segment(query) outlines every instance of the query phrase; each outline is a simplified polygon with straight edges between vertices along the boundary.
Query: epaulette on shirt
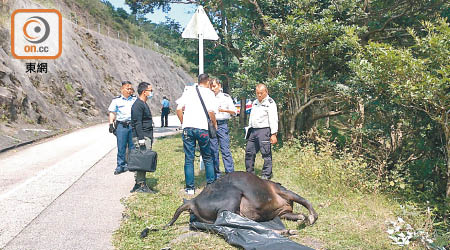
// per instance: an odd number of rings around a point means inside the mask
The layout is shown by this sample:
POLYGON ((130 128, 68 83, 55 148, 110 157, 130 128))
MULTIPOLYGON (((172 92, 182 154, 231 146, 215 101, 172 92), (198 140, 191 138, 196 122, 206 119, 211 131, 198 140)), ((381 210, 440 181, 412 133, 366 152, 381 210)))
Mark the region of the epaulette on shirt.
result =
POLYGON ((272 98, 269 97, 268 99, 269 103, 273 103, 274 102, 272 98))
POLYGON ((225 93, 223 93, 225 97, 231 97, 229 94, 225 93))
POLYGON ((116 96, 112 99, 116 99, 121 97, 121 95, 117 96, 116 96))

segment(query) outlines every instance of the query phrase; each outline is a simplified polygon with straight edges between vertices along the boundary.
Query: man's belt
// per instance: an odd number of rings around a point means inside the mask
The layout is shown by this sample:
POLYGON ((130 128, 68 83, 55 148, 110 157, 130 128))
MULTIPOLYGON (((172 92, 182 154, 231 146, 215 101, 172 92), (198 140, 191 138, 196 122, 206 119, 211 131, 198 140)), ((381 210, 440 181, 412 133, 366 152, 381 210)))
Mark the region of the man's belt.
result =
POLYGON ((118 124, 122 124, 124 127, 128 127, 131 123, 131 121, 118 121, 117 120, 118 124))
POLYGON ((217 123, 218 125, 225 124, 229 121, 226 119, 224 120, 217 120, 217 123))

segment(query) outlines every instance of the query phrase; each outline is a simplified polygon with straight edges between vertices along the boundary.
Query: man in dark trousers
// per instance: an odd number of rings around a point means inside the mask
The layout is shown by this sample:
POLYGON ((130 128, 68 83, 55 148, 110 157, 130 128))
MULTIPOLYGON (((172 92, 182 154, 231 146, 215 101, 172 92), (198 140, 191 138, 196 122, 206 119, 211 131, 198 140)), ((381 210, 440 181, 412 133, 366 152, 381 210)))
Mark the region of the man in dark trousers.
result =
POLYGON ((256 87, 256 95, 257 99, 252 103, 252 109, 249 120, 249 127, 246 138, 247 138, 247 142, 245 156, 245 164, 247 172, 254 173, 254 165, 256 153, 260 150, 264 161, 261 179, 272 179, 272 156, 271 145, 277 143, 278 121, 277 108, 276 104, 272 98, 268 96, 268 92, 267 87, 263 84, 258 84, 256 87))
POLYGON ((218 127, 217 132, 217 138, 211 138, 211 148, 213 152, 213 160, 216 176, 216 178, 220 178, 221 174, 219 166, 220 165, 219 158, 219 147, 222 154, 222 158, 225 171, 225 173, 229 173, 234 171, 234 165, 232 155, 230 149, 230 142, 228 125, 228 121, 231 117, 236 115, 236 108, 230 95, 225 93, 221 92, 221 82, 217 79, 212 79, 210 82, 210 89, 214 92, 215 96, 218 106, 218 113, 216 114, 216 118, 218 127))
POLYGON ((123 81, 121 88, 121 95, 113 99, 108 109, 109 113, 109 132, 114 134, 117 139, 117 166, 114 172, 115 175, 125 172, 127 169, 126 152, 127 146, 129 150, 135 148, 132 141, 131 126, 131 108, 135 101, 137 97, 132 96, 133 90, 131 82, 127 81, 123 81))
POLYGON ((209 76, 206 74, 200 74, 198 77, 198 86, 186 87, 181 97, 176 101, 177 105, 177 115, 182 125, 183 131, 182 137, 185 156, 185 162, 184 167, 186 187, 184 192, 189 195, 195 195, 194 174, 194 163, 196 143, 198 143, 205 166, 206 178, 207 184, 212 184, 215 180, 215 175, 212 156, 213 157, 210 145, 210 139, 208 131, 208 121, 197 91, 199 91, 211 120, 217 128, 215 115, 218 111, 218 109, 214 94, 209 88, 209 76))
POLYGON ((162 106, 161 123, 161 127, 168 127, 168 117, 170 110, 170 103, 166 96, 164 96, 162 102, 161 101, 162 106), (165 120, 165 124, 164 122, 165 120))
MULTIPOLYGON (((132 106, 131 111, 131 122, 132 128, 133 142, 136 147, 140 147, 140 149, 152 149, 153 135, 152 115, 149 107, 146 102, 148 98, 152 98, 153 94, 152 86, 146 82, 141 82, 138 86, 138 98, 132 106)), ((135 185, 130 192, 135 192, 154 193, 154 191, 147 186, 146 181, 146 172, 142 171, 135 171, 135 185)))

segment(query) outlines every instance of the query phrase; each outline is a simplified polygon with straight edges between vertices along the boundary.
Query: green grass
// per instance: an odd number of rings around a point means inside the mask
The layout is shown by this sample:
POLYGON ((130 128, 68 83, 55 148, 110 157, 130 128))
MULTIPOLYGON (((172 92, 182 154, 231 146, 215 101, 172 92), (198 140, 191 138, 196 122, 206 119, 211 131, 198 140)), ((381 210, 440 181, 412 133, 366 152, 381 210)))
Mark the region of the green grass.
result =
MULTIPOLYGON (((319 149, 308 146, 302 147, 297 143, 286 144, 273 153, 273 181, 282 183, 286 187, 312 202, 319 215, 318 221, 312 226, 302 227, 291 221, 284 221, 288 229, 299 229, 299 235, 291 239, 295 241, 319 249, 402 249, 391 244, 386 232, 386 220, 395 220, 401 205, 376 192, 372 192, 373 188, 362 179, 367 178, 360 161, 345 154, 334 156, 330 148, 324 147, 319 149)), ((157 172, 147 174, 149 185, 158 191, 156 195, 134 194, 122 203, 125 203, 124 219, 119 229, 115 232, 113 243, 117 249, 160 249, 166 247, 173 249, 228 249, 233 248, 219 236, 206 233, 193 233, 188 231, 188 213, 183 213, 171 229, 150 232, 148 238, 140 239, 139 234, 146 227, 161 228, 170 220, 178 206, 182 205, 182 198, 188 198, 183 194, 184 182, 184 174, 183 170, 184 156, 181 137, 176 136, 156 141, 154 148, 159 155, 157 172)), ((244 171, 244 149, 242 144, 233 145, 233 157, 237 171, 244 171)), ((202 188, 205 184, 204 173, 198 173, 198 161, 196 158, 196 186, 202 188)), ((262 159, 258 155, 256 163, 257 173, 261 171, 262 159)), ((307 212, 297 204, 293 210, 307 212)), ((409 249, 421 249, 421 246, 409 246, 409 249)), ((232 141, 243 143, 234 135, 232 141)))

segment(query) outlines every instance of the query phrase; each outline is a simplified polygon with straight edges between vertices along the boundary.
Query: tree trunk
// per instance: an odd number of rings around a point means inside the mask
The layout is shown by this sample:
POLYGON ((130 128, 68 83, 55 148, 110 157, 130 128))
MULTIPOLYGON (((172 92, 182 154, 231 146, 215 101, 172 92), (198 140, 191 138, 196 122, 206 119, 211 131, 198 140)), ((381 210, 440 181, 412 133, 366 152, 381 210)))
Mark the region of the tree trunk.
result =
POLYGON ((353 147, 356 147, 356 151, 360 152, 359 151, 362 146, 362 135, 361 133, 365 119, 365 107, 362 99, 358 97, 357 106, 358 104, 357 111, 359 115, 358 119, 355 122, 355 133, 353 134, 352 143, 353 147))
MULTIPOLYGON (((444 129, 445 138, 446 142, 446 148, 447 166, 447 180, 446 199, 443 205, 449 208, 450 206, 450 128, 448 125, 448 113, 446 113, 445 116, 444 121, 442 125, 444 129)), ((449 217, 449 215, 448 214, 444 214, 444 220, 446 223, 449 217)))
POLYGON ((240 108, 239 123, 241 127, 242 127, 246 126, 245 121, 246 123, 246 112, 245 114, 246 106, 246 98, 244 97, 242 97, 240 101, 241 105, 240 104, 240 108))
MULTIPOLYGON (((446 122, 442 125, 444 126, 444 130, 446 142, 447 160, 447 183, 446 198, 450 200, 450 127, 449 127, 447 122, 446 122)), ((447 205, 450 205, 448 203, 447 201, 447 205)))

